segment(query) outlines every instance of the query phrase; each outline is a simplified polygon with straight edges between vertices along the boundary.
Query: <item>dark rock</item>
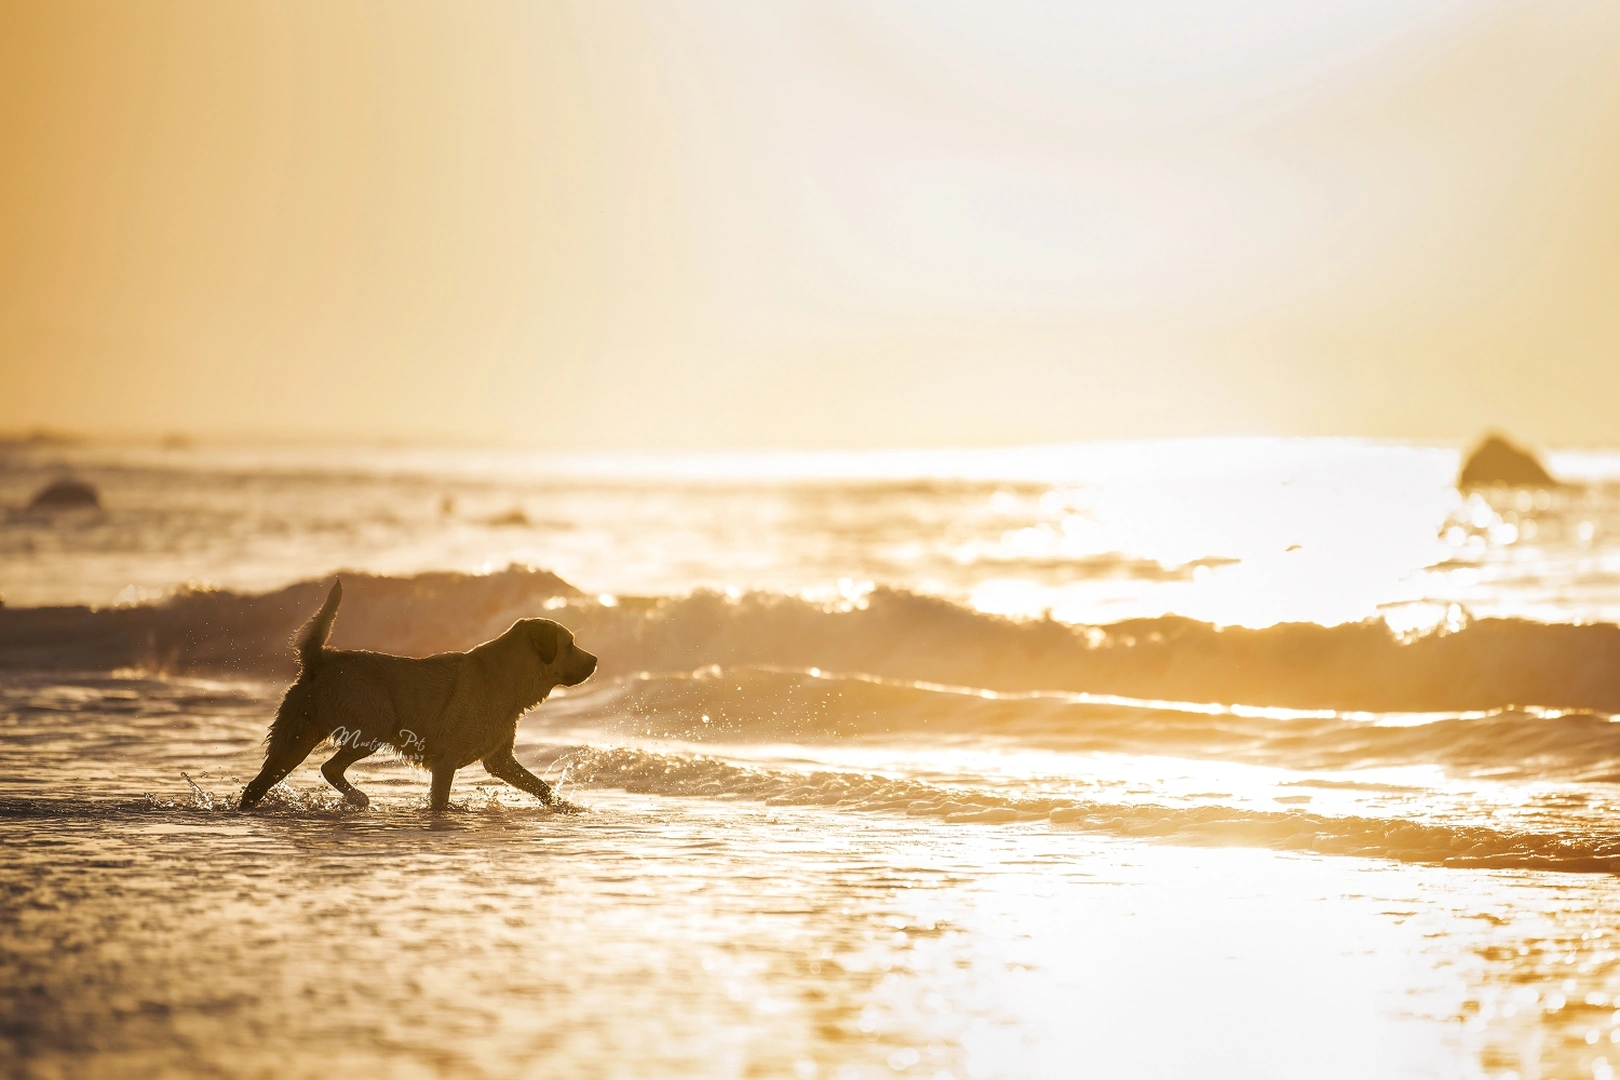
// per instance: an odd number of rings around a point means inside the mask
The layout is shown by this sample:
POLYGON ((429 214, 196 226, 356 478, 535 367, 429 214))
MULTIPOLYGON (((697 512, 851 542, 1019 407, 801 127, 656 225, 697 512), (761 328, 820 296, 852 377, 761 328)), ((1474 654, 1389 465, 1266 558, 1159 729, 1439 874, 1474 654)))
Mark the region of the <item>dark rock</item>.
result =
POLYGON ((86 482, 69 479, 64 479, 53 482, 35 494, 29 505, 29 509, 48 508, 100 508, 99 495, 94 487, 86 482))
POLYGON ((78 445, 84 441, 74 434, 39 428, 22 434, 10 434, 0 435, 0 447, 52 447, 78 445))
POLYGON ((1556 488, 1564 485, 1550 475, 1534 454, 1513 444, 1502 436, 1491 433, 1469 455, 1460 473, 1457 484, 1460 490, 1497 485, 1521 487, 1556 488))

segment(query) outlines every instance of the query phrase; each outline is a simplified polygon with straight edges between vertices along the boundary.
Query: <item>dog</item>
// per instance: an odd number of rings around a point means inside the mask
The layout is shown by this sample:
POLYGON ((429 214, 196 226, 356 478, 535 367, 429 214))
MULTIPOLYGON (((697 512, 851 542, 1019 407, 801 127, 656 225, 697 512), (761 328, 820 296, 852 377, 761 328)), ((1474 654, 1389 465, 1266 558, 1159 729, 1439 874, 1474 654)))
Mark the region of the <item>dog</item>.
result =
POLYGON ((321 768, 325 779, 352 804, 364 808, 370 800, 344 776, 348 766, 386 746, 431 772, 430 809, 436 813, 446 809, 455 771, 480 760, 490 774, 552 805, 551 786, 518 763, 512 752, 518 719, 558 686, 578 686, 595 672, 599 658, 577 647, 570 630, 546 619, 522 619, 498 637, 466 652, 411 658, 364 651, 330 650, 326 646, 343 592, 336 580, 323 606, 292 638, 299 657, 299 677, 287 690, 268 732, 265 765, 242 793, 238 809, 249 810, 321 744, 330 741, 338 750, 321 768))

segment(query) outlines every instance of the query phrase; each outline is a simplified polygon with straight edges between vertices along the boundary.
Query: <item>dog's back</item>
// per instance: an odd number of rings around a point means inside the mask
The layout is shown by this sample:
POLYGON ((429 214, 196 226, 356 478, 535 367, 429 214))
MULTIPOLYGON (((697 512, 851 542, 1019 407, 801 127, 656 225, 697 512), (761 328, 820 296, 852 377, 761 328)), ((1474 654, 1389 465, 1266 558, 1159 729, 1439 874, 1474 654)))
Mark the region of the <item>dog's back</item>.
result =
POLYGON ((416 742, 434 733, 457 686, 460 670, 466 662, 466 654, 454 653, 415 658, 365 651, 323 650, 317 674, 296 684, 306 687, 312 721, 329 732, 340 726, 364 732, 368 739, 405 748, 396 737, 402 729, 413 731, 416 742))

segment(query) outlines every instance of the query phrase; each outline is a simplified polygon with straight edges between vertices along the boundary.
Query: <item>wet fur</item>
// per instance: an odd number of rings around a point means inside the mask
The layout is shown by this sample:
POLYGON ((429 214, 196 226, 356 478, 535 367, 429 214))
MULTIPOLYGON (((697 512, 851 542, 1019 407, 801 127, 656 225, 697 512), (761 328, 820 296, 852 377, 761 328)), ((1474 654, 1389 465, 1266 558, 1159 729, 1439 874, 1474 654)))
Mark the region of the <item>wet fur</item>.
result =
POLYGON ((414 658, 325 647, 343 593, 337 581, 321 610, 293 637, 300 661, 300 677, 289 687, 268 733, 265 766, 244 791, 239 808, 250 809, 323 742, 332 741, 338 750, 322 767, 323 776, 351 802, 363 806, 370 800, 343 775, 349 764, 388 747, 432 772, 431 806, 436 812, 445 809, 455 771, 479 761, 493 775, 551 804, 550 786, 521 766, 512 754, 516 728, 520 715, 541 701, 558 685, 577 685, 595 672, 597 657, 577 647, 569 630, 547 619, 522 619, 501 635, 466 652, 414 658))

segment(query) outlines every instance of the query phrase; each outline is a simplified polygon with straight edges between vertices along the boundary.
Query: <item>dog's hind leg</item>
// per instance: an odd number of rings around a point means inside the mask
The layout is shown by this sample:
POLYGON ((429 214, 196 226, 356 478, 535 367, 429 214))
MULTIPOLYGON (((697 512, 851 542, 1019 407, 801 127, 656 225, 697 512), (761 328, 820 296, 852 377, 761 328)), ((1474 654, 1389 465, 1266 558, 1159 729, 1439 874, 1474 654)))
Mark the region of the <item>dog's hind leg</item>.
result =
POLYGON ((322 725, 315 709, 314 691, 310 682, 301 680, 287 689, 270 727, 265 762, 260 772, 246 787, 238 806, 240 810, 252 809, 270 789, 282 780, 306 758, 326 737, 330 729, 322 725))
POLYGON ((446 810, 448 806, 450 790, 456 770, 449 766, 440 766, 434 768, 432 772, 430 804, 431 811, 437 813, 446 810))
POLYGON ((553 797, 550 785, 524 768, 515 758, 510 745, 483 760, 483 764, 490 774, 538 798, 547 806, 553 805, 553 797))
POLYGON ((300 733, 296 738, 272 739, 263 768, 244 790, 239 806, 241 810, 250 809, 258 803, 267 792, 296 768, 325 737, 314 730, 300 733))
POLYGON ((344 746, 332 757, 323 764, 321 770, 323 775, 330 784, 345 796, 346 801, 362 809, 369 805, 369 798, 346 778, 345 771, 349 765, 373 753, 376 747, 368 745, 344 746))

